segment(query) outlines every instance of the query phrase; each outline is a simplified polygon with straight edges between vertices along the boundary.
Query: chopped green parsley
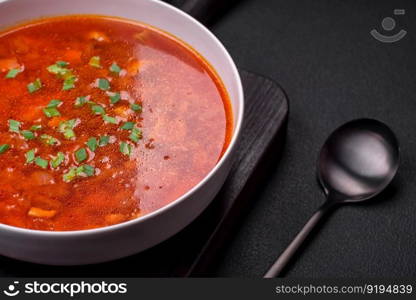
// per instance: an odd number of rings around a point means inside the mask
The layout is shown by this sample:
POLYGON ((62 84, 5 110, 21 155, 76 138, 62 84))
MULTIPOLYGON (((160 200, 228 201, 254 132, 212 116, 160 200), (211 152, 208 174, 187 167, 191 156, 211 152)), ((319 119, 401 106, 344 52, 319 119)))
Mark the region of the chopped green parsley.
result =
POLYGON ((32 163, 35 159, 35 157, 36 149, 31 149, 33 150, 29 150, 28 153, 27 151, 25 155, 26 159, 26 163, 32 163))
POLYGON ((43 108, 43 111, 45 115, 49 118, 56 117, 61 115, 59 111, 54 107, 49 107, 51 108, 46 107, 48 108, 43 108))
POLYGON ((83 106, 87 103, 90 103, 89 97, 87 96, 81 96, 76 98, 74 106, 78 108, 83 106))
POLYGON ((23 71, 20 69, 13 68, 15 69, 10 69, 6 75, 5 78, 9 79, 14 78, 21 72, 23 71))
POLYGON ((85 148, 82 148, 78 149, 75 153, 75 157, 78 163, 79 163, 87 159, 88 155, 86 150, 85 148))
POLYGON ((92 105, 91 108, 91 110, 95 113, 93 114, 100 115, 104 115, 105 113, 105 109, 100 105, 94 104, 96 105, 92 105))
POLYGON ((113 93, 109 95, 111 105, 112 104, 114 104, 118 102, 121 98, 121 97, 120 93, 113 93))
POLYGON ((75 137, 76 137, 75 133, 73 129, 76 127, 77 123, 77 119, 70 119, 72 120, 64 121, 60 122, 59 126, 58 127, 58 131, 63 134, 66 139, 71 139, 75 137))
POLYGON ((19 133, 20 131, 21 122, 11 119, 9 121, 8 119, 9 126, 9 130, 10 132, 14 132, 19 133))
POLYGON ((92 137, 88 139, 87 143, 86 143, 89 149, 93 152, 97 149, 98 145, 98 142, 96 138, 94 137, 92 137))
POLYGON ((34 92, 39 90, 42 86, 42 83, 40 79, 38 78, 33 82, 32 82, 27 85, 27 90, 28 88, 29 93, 34 93, 34 92))
POLYGON ((129 135, 130 140, 131 140, 135 143, 137 143, 141 138, 142 140, 142 131, 138 128, 134 127, 131 132, 130 137, 129 135))
POLYGON ((132 151, 132 146, 129 144, 125 142, 121 142, 120 145, 120 152, 125 155, 130 156, 132 151))
POLYGON ((133 111, 137 112, 141 112, 142 110, 142 106, 138 104, 134 103, 133 104, 132 103, 130 107, 133 111))
POLYGON ((36 124, 32 126, 31 125, 30 130, 35 131, 42 129, 42 125, 38 124, 36 124))
POLYGON ((101 136, 99 139, 99 143, 97 144, 101 147, 105 146, 109 143, 110 137, 108 136, 101 136))
POLYGON ((56 99, 52 99, 49 103, 46 108, 56 108, 60 106, 63 102, 60 100, 56 99))
POLYGON ((46 160, 40 157, 36 157, 34 161, 35 161, 35 164, 44 169, 46 169, 48 165, 48 160, 46 160))
POLYGON ((62 90, 69 90, 75 88, 75 82, 77 78, 75 77, 77 76, 72 75, 70 76, 69 76, 65 79, 64 80, 63 86, 62 90))
POLYGON ((95 172, 95 168, 92 166, 85 164, 78 167, 72 167, 68 172, 63 175, 63 179, 65 182, 69 182, 77 178, 78 177, 86 177, 93 176, 95 172))
POLYGON ((118 76, 121 71, 121 68, 118 66, 116 62, 114 62, 110 67, 109 69, 111 71, 109 72, 116 73, 118 76))
POLYGON ((99 78, 98 81, 98 88, 102 90, 106 91, 110 89, 110 83, 107 79, 103 78, 99 78))
POLYGON ((50 163, 50 164, 52 168, 56 168, 64 162, 65 158, 65 157, 64 153, 60 152, 58 152, 56 157, 51 160, 50 163))
POLYGON ((32 131, 28 130, 22 130, 21 133, 23 137, 27 140, 31 140, 35 138, 35 134, 32 131))
POLYGON ((53 145, 51 146, 59 144, 59 140, 55 138, 52 136, 46 134, 42 134, 40 137, 41 140, 48 145, 53 145))
POLYGON ((102 117, 105 122, 107 123, 116 124, 118 123, 116 118, 109 116, 105 114, 102 117))
POLYGON ((5 152, 9 149, 10 149, 10 145, 6 144, 2 144, 1 146, 0 144, 0 154, 4 153, 5 152))
POLYGON ((131 130, 133 129, 135 124, 132 122, 125 122, 120 128, 124 130, 131 130))

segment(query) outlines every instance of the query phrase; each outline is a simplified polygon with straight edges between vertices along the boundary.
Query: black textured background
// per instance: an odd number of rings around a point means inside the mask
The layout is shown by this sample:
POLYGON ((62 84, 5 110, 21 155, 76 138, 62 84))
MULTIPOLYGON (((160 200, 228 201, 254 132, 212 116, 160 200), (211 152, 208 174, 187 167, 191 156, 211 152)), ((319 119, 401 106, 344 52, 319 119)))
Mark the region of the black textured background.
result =
POLYGON ((340 124, 354 118, 367 117, 377 118, 389 124, 397 134, 401 144, 402 164, 393 186, 373 203, 363 205, 342 207, 330 217, 289 271, 287 277, 319 278, 338 277, 397 277, 416 276, 416 184, 415 171, 416 143, 416 75, 415 43, 416 29, 416 6, 414 1, 368 1, 300 0, 294 1, 272 0, 245 0, 217 22, 212 29, 228 49, 239 66, 273 78, 285 88, 290 100, 289 126, 286 146, 281 163, 269 176, 253 204, 241 227, 229 244, 213 274, 217 276, 254 277, 262 275, 324 199, 315 179, 315 163, 319 149, 329 133, 340 124), (409 32, 404 39, 394 44, 383 44, 370 37, 369 31, 375 27, 382 32, 380 22, 384 17, 393 16, 393 8, 406 8, 406 16, 394 16, 397 22, 396 31, 403 28, 409 32))
MULTIPOLYGON (((414 134, 416 126, 416 61, 415 57, 416 1, 290 0, 241 0, 239 4, 216 22, 212 29, 228 49, 239 67, 263 74, 281 83, 290 98, 290 111, 286 145, 280 162, 260 187, 261 192, 255 198, 234 237, 228 241, 218 262, 212 266, 212 276, 238 277, 260 277, 288 244, 314 211, 325 199, 315 179, 315 163, 319 149, 330 132, 343 123, 354 118, 369 117, 380 119, 391 126, 401 142, 402 162, 398 175, 390 188, 375 201, 364 205, 342 207, 331 216, 287 272, 289 278, 343 278, 416 277, 416 180, 415 176, 416 138, 414 134), (396 31, 402 28, 409 32, 404 39, 394 44, 383 44, 373 39, 368 32, 375 27, 381 31, 380 21, 385 17, 392 16, 394 8, 406 9, 406 16, 396 16, 397 26, 396 31)), ((116 262, 108 264, 107 273, 127 275, 141 269, 140 265, 125 266, 116 262)), ((50 276, 49 268, 19 263, 17 269, 35 272, 37 276, 50 276)), ((17 274, 16 265, 3 257, 0 262, 8 266, 1 274, 17 274)), ((165 254, 153 249, 143 257, 159 257, 163 264, 165 254)), ((71 275, 73 271, 61 268, 63 273, 71 275)), ((184 0, 172 0, 176 5, 184 0)))

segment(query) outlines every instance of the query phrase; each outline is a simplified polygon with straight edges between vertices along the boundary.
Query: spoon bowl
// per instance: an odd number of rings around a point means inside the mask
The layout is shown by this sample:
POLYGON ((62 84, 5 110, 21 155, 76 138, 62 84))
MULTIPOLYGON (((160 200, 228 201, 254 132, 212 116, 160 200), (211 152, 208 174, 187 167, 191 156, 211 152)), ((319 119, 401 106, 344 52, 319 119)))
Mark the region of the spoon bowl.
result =
POLYGON ((318 161, 318 178, 329 200, 345 202, 352 202, 368 200, 381 192, 390 183, 397 171, 399 164, 399 147, 398 142, 394 134, 389 127, 380 121, 369 119, 357 119, 349 122, 336 129, 329 137, 322 148, 318 161))
POLYGON ((279 276, 296 252, 323 217, 332 209, 342 203, 365 201, 372 198, 385 189, 397 172, 399 164, 399 145, 396 137, 388 126, 379 121, 370 119, 357 119, 349 122, 336 129, 329 137, 320 151, 318 162, 318 178, 328 200, 316 211, 290 244, 263 277, 268 278, 279 276))

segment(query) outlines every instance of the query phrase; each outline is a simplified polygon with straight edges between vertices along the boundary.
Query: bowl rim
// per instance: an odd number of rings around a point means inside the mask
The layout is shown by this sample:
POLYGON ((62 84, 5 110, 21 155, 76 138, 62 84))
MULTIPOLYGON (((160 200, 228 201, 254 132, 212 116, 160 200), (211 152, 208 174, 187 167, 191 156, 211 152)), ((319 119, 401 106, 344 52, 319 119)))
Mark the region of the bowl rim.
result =
MULTIPOLYGON (((240 136, 242 126, 244 111, 244 95, 242 83, 240 75, 233 59, 224 46, 214 34, 206 27, 192 16, 172 5, 158 0, 146 0, 174 11, 182 17, 187 19, 206 33, 221 51, 224 56, 231 66, 230 70, 237 83, 237 102, 239 106, 238 114, 236 115, 232 105, 232 112, 235 124, 230 142, 225 152, 217 163, 203 179, 185 193, 171 202, 143 216, 124 222, 112 225, 90 229, 86 229, 65 231, 50 231, 24 228, 0 223, 0 231, 9 231, 18 234, 47 237, 67 237, 84 236, 96 234, 102 234, 121 229, 144 222, 147 220, 152 219, 169 210, 194 194, 199 190, 215 175, 231 154, 240 136)), ((192 47, 196 52, 204 58, 194 47, 192 47)), ((144 23, 153 27, 158 28, 150 24, 144 23)), ((125 18, 124 19, 135 21, 136 20, 125 18)), ((13 1, 11 0, 5 0, 4 2, 13 1)), ((0 0, 0 3, 4 1, 0 0)))

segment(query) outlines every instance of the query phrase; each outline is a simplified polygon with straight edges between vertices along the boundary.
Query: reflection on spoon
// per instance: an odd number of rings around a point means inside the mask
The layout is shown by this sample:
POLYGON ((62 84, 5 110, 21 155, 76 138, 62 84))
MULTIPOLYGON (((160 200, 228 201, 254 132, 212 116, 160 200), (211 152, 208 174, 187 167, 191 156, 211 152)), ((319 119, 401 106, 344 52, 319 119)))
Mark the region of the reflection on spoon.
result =
POLYGON ((391 182, 397 171, 399 164, 399 145, 394 133, 384 124, 378 121, 369 119, 359 119, 347 123, 335 130, 328 138, 321 150, 318 162, 318 178, 327 198, 326 202, 320 207, 264 276, 266 278, 278 277, 309 234, 327 212, 343 203, 353 203, 368 200, 381 192, 391 182))

